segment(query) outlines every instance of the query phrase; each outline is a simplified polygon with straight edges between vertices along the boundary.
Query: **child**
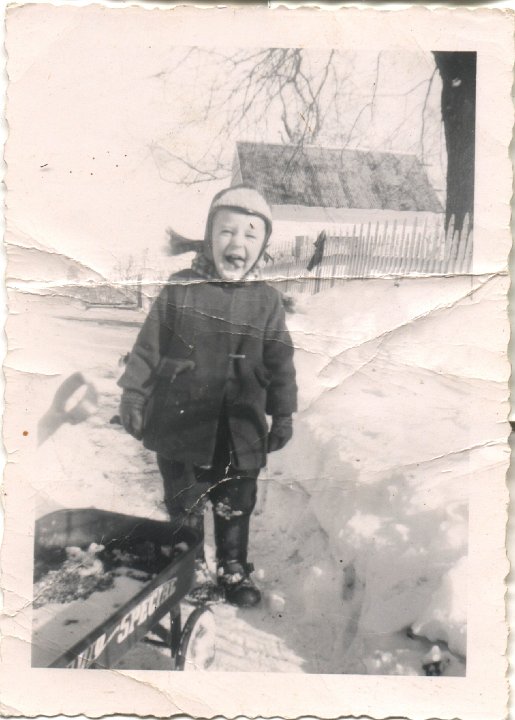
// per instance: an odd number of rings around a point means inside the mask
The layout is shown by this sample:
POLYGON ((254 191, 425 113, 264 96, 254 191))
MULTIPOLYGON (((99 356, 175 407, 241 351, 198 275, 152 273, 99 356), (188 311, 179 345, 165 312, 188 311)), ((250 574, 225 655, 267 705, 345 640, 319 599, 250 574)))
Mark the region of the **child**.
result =
POLYGON ((258 279, 258 267, 272 230, 271 211, 263 197, 253 188, 238 185, 215 195, 208 214, 203 249, 194 259, 191 269, 173 275, 152 308, 140 332, 119 384, 123 389, 120 414, 125 429, 155 453, 164 484, 165 502, 173 523, 190 525, 203 532, 204 501, 208 496, 213 506, 218 583, 228 601, 241 607, 258 605, 262 595, 249 576, 253 568, 247 561, 250 516, 256 503, 257 478, 269 452, 280 450, 292 437, 292 414, 296 409, 296 388, 293 352, 279 292, 258 279), (270 432, 265 415, 272 417, 270 432))

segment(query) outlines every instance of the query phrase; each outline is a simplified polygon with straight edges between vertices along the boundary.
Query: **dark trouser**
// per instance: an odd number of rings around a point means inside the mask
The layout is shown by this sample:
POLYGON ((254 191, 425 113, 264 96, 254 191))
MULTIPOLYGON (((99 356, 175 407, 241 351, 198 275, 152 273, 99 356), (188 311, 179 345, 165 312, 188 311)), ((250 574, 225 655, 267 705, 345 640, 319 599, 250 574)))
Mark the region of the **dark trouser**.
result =
POLYGON ((165 503, 173 524, 178 526, 185 525, 195 528, 203 536, 203 514, 208 499, 212 503, 214 518, 216 552, 218 563, 236 561, 245 565, 247 561, 247 553, 250 516, 256 504, 258 469, 246 470, 238 470, 230 464, 230 439, 227 427, 221 423, 221 428, 218 435, 213 464, 209 469, 186 465, 180 462, 171 461, 158 454, 157 461, 164 483, 165 503))

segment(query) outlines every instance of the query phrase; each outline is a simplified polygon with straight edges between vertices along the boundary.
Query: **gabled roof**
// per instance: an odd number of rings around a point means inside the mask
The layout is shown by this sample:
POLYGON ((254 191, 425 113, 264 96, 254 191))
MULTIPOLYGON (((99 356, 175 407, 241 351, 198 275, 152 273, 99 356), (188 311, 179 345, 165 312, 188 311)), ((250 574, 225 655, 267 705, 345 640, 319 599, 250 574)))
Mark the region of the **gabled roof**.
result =
POLYGON ((240 182, 253 185, 261 191, 271 205, 299 205, 313 207, 380 209, 410 211, 443 212, 442 206, 421 163, 415 155, 307 146, 237 142, 236 159, 241 175, 240 182))

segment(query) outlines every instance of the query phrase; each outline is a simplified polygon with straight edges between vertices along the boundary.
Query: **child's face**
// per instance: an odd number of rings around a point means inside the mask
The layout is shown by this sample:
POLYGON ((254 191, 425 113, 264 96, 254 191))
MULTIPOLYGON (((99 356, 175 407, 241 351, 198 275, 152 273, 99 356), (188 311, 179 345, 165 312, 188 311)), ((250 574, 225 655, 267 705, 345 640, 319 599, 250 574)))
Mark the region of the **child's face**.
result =
POLYGON ((213 260, 219 275, 223 279, 236 281, 242 279, 245 275, 255 264, 261 252, 265 239, 266 229, 264 220, 260 217, 226 209, 221 209, 214 216, 212 227, 212 250, 213 260))

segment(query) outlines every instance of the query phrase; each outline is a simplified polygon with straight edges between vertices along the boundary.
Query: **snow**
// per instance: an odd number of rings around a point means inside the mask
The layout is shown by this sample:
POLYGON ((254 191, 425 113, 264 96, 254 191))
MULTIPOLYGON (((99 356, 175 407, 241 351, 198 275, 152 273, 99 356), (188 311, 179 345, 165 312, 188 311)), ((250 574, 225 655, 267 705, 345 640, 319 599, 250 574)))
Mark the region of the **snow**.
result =
POLYGON ((432 641, 443 640, 447 642, 450 650, 463 656, 466 656, 466 628, 467 594, 466 590, 468 585, 466 557, 462 557, 444 576, 440 585, 433 595, 428 606, 422 614, 413 625, 413 632, 417 635, 426 637, 432 641))
MULTIPOLYGON (((486 475, 492 460, 487 441, 494 445, 502 435, 503 406, 506 402, 504 368, 495 361, 506 342, 489 318, 490 302, 504 280, 497 277, 481 285, 467 277, 354 281, 297 302, 297 312, 287 318, 295 343, 300 399, 293 440, 284 450, 272 456, 260 479, 258 502, 251 524, 250 559, 256 567, 255 579, 264 593, 260 607, 242 610, 224 605, 214 606, 218 647, 212 670, 252 670, 330 673, 423 674, 423 660, 436 644, 447 657, 445 675, 465 674, 468 502, 471 459, 476 476, 486 475), (486 361, 498 383, 481 376, 486 361)), ((46 440, 36 449, 40 474, 32 480, 40 515, 59 507, 96 507, 161 519, 166 518, 160 478, 153 456, 109 420, 117 412, 119 359, 132 345, 144 314, 131 310, 93 308, 25 295, 17 299, 11 311, 25 311, 27 334, 54 339, 44 342, 43 373, 33 380, 46 440), (52 397, 65 378, 77 371, 94 387, 98 402, 89 404, 81 422, 74 422, 73 407, 52 418, 52 397)), ((141 645, 126 658, 127 666, 169 668, 169 662, 158 650, 141 645)), ((17 368, 35 367, 29 343, 21 336, 10 360, 17 368)), ((207 559, 213 571, 212 519, 207 515, 207 559)))

